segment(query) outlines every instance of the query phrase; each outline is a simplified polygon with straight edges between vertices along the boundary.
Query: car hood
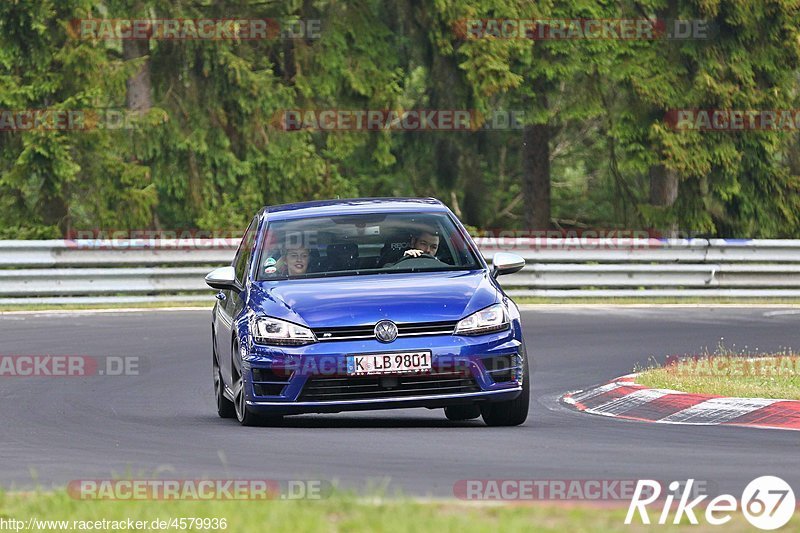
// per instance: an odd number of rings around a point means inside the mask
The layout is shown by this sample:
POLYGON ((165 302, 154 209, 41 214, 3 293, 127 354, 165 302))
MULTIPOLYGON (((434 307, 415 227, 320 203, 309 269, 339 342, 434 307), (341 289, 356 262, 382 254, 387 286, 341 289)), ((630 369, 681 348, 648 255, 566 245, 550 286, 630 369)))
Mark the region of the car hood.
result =
POLYGON ((388 319, 400 323, 444 321, 456 320, 499 301, 497 290, 488 274, 484 270, 470 271, 385 274, 278 281, 262 281, 252 284, 250 301, 254 312, 308 325, 313 328, 325 327, 371 325, 382 319, 388 319))

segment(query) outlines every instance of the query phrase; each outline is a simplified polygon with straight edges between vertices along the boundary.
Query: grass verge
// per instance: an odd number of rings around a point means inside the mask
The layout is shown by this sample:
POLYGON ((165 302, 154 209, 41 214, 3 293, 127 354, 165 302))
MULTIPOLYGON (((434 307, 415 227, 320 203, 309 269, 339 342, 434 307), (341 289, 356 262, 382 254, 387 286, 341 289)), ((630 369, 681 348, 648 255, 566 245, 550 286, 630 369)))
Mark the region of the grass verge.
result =
POLYGON ((634 371, 639 372, 636 382, 647 387, 669 389, 690 393, 710 394, 731 397, 800 400, 800 356, 788 348, 779 353, 763 354, 746 351, 736 352, 720 343, 715 353, 706 353, 695 356, 669 357, 664 366, 651 365, 645 368, 635 368, 634 371))
MULTIPOLYGON (((0 519, 5 519, 6 531, 10 519, 26 521, 30 519, 68 521, 68 531, 78 530, 73 521, 138 521, 147 522, 185 518, 225 519, 226 529, 204 529, 230 532, 266 530, 272 532, 340 532, 365 531, 418 532, 422 531, 451 532, 539 531, 543 532, 586 531, 628 532, 650 530, 635 520, 633 525, 624 525, 627 503, 611 508, 588 505, 559 505, 552 503, 484 505, 454 500, 424 502, 403 498, 369 500, 338 494, 325 500, 267 501, 81 501, 72 499, 64 490, 50 493, 0 493, 0 519)), ((700 518, 702 525, 658 526, 660 531, 718 531, 700 518)), ((747 531, 752 528, 738 512, 726 526, 726 531, 747 531)), ((39 523, 39 531, 57 530, 52 527, 39 523)), ((651 520, 658 520, 659 508, 651 511, 651 520)), ((786 527, 790 527, 799 520, 794 518, 786 527)), ((111 530, 111 523, 99 530, 111 530)), ((161 530, 181 530, 175 527, 161 530)), ((143 530, 156 530, 150 526, 143 530)))

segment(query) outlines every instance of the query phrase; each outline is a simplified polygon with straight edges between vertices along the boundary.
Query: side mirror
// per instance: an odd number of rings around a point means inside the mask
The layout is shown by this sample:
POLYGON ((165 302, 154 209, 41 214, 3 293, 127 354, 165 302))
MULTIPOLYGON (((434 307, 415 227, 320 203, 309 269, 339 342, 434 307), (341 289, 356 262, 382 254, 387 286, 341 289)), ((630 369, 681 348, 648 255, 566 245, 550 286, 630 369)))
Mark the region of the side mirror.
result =
POLYGON ((214 289, 225 290, 233 290, 237 292, 241 291, 242 287, 236 280, 234 267, 230 266, 225 266, 214 270, 205 276, 205 283, 214 289))
POLYGON ((497 252, 492 259, 492 276, 495 278, 500 275, 515 273, 523 268, 526 263, 524 258, 515 254, 503 252, 497 252))

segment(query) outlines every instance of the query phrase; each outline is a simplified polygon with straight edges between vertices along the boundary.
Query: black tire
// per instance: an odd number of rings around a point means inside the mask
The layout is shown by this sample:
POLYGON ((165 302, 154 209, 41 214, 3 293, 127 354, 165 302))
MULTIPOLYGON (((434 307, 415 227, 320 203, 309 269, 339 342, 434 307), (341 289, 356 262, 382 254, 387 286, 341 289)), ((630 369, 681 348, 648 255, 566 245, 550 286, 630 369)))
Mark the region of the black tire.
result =
POLYGON ((444 408, 444 412, 447 419, 453 421, 464 421, 478 418, 481 414, 480 408, 476 405, 456 405, 454 406, 449 406, 444 408))
POLYGON ((485 423, 489 426, 516 426, 525 422, 528 415, 530 399, 530 375, 527 354, 523 351, 523 368, 522 393, 516 399, 507 401, 486 403, 481 406, 480 410, 485 423))
POLYGON ((212 349, 213 371, 214 388, 218 414, 222 418, 230 419, 236 417, 235 405, 223 393, 224 382, 222 378, 221 369, 219 365, 215 349, 212 349))

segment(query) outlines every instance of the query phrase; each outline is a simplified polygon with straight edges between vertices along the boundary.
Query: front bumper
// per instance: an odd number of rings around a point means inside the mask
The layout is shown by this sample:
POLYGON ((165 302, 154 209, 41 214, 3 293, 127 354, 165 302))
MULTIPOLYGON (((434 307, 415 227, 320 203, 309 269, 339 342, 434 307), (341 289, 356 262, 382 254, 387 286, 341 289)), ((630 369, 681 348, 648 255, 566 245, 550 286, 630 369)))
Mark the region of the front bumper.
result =
POLYGON ((509 330, 475 337, 448 335, 405 337, 388 344, 372 340, 320 342, 302 347, 260 346, 251 343, 242 363, 247 405, 255 411, 272 414, 290 414, 418 407, 433 408, 482 402, 512 400, 521 393, 524 350, 519 323, 515 321, 509 330), (356 377, 346 375, 346 359, 348 355, 375 353, 413 352, 430 351, 432 356, 432 369, 430 373, 356 377))

